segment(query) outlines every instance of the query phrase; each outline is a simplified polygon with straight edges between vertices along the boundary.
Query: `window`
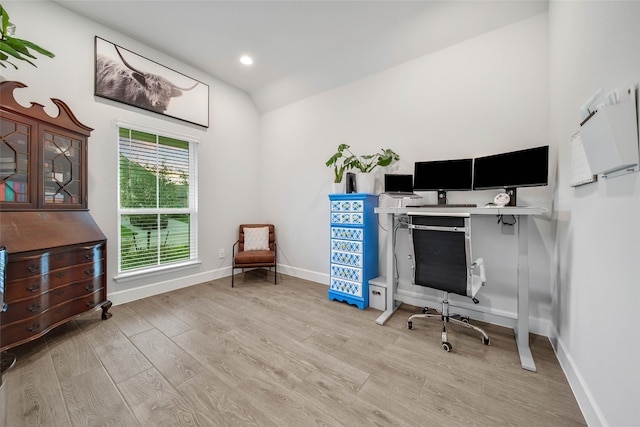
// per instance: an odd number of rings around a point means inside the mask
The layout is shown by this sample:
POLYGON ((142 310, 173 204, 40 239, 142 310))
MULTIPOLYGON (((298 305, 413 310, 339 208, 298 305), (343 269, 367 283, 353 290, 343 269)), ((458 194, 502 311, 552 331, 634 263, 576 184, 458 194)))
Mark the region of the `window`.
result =
POLYGON ((118 247, 118 273, 152 271, 191 262, 197 260, 197 173, 196 168, 197 142, 189 137, 174 135, 160 135, 153 131, 134 129, 134 126, 119 125, 119 201, 118 205, 120 229, 118 247))

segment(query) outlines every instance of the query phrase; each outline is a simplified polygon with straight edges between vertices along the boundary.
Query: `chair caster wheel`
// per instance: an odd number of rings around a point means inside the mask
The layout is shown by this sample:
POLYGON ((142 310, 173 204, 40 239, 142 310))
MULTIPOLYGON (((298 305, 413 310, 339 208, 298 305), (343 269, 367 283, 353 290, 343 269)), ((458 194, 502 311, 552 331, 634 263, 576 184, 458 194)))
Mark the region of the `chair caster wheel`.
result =
POLYGON ((452 350, 452 346, 451 344, 447 342, 443 342, 442 345, 443 350, 450 352, 452 350))
POLYGON ((482 340, 483 344, 488 345, 490 345, 490 339, 488 338, 484 338, 483 336, 482 340))
POLYGON ((426 307, 425 306, 422 310, 422 314, 428 314, 428 310, 430 310, 426 307))
POLYGON ((412 323, 413 322, 409 321, 407 323, 407 327, 410 331, 412 328, 412 323))
POLYGON ((469 323, 470 321, 469 317, 465 316, 466 317, 461 317, 461 321, 464 323, 469 323))

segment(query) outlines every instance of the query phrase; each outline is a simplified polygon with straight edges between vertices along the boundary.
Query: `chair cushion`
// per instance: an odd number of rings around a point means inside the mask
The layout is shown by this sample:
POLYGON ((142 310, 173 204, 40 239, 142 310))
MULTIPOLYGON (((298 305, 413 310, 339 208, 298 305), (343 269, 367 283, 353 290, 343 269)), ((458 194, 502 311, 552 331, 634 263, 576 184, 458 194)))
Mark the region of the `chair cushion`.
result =
POLYGON ((244 251, 269 251, 269 227, 245 227, 243 231, 244 235, 244 251))
POLYGON ((267 250, 253 250, 251 251, 241 251, 236 255, 235 260, 235 265, 239 266, 243 264, 275 264, 275 251, 267 250))

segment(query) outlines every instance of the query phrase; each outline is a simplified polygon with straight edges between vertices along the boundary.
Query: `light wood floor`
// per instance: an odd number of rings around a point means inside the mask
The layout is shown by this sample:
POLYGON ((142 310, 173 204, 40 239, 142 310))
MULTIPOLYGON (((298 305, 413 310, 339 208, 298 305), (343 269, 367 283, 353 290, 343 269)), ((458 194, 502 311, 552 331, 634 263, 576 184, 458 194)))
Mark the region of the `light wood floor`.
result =
POLYGON ((8 426, 217 426, 240 425, 286 426, 372 426, 563 426, 586 425, 547 338, 531 335, 531 347, 538 370, 537 374, 521 369, 512 330, 482 323, 491 337, 491 346, 482 345, 480 335, 470 330, 454 328, 449 338, 455 350, 448 354, 440 348, 440 328, 437 321, 416 320, 412 331, 406 328, 406 318, 420 309, 405 305, 382 327, 374 323, 380 312, 369 308, 365 310, 327 299, 327 286, 282 275, 274 287, 272 272, 250 271, 231 288, 229 277, 111 308, 114 317, 104 322, 97 311, 60 327, 34 342, 11 350, 19 359, 7 376, 8 426))

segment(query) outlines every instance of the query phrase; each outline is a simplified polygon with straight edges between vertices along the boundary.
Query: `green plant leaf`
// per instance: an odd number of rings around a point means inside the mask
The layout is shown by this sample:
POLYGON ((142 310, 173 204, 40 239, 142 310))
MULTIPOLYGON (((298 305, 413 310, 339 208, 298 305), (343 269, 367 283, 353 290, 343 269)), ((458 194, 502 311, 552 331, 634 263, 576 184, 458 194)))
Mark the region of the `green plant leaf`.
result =
POLYGON ((327 159, 326 166, 328 167, 336 163, 338 159, 342 157, 342 153, 340 152, 336 152, 328 161, 327 159))
POLYGON ((10 37, 6 37, 5 41, 6 43, 17 51, 26 56, 36 59, 36 57, 30 53, 27 47, 21 42, 17 39, 12 38, 10 37))
POLYGON ((9 55, 21 60, 26 59, 22 57, 20 53, 7 43, 6 40, 0 40, 0 50, 5 52, 9 55))
POLYGON ((0 40, 0 50, 13 57, 19 60, 25 61, 35 67, 37 66, 32 62, 26 58, 22 57, 20 53, 10 46, 4 41, 0 40))
POLYGON ((21 39, 15 39, 13 40, 17 40, 25 45, 25 46, 34 50, 41 54, 51 58, 55 57, 55 55, 51 52, 27 40, 21 39))
POLYGON ((9 16, 5 9, 0 4, 0 11, 2 24, 1 31, 2 29, 2 34, 4 35, 6 34, 6 30, 9 23, 9 16))

